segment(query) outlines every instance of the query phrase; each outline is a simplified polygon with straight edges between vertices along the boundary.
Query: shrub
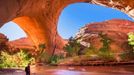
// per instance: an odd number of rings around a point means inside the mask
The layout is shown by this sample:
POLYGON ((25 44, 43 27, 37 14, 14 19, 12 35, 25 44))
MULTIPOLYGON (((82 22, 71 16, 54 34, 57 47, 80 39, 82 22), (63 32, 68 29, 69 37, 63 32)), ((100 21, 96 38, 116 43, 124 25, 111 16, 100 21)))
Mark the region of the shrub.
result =
POLYGON ((15 68, 21 67, 25 67, 29 62, 33 62, 36 60, 33 58, 27 53, 22 50, 19 50, 21 51, 13 55, 8 54, 8 53, 3 51, 1 52, 0 63, 0 68, 8 68, 17 67, 15 68))
POLYGON ((57 55, 52 55, 54 56, 50 57, 49 62, 52 64, 57 64, 58 61, 64 58, 61 54, 61 56, 57 55))
POLYGON ((134 54, 133 50, 127 50, 129 51, 124 51, 124 52, 120 54, 120 56, 123 61, 134 60, 134 54))
POLYGON ((106 34, 105 34, 101 32, 102 33, 99 33, 100 38, 101 36, 101 41, 103 44, 102 48, 100 48, 100 51, 105 51, 110 50, 110 47, 111 39, 106 36, 106 34))
POLYGON ((134 60, 134 32, 130 32, 130 33, 128 33, 128 43, 130 46, 131 47, 129 50, 125 50, 125 51, 123 51, 120 55, 120 56, 123 61, 134 60), (131 48, 133 48, 131 49, 131 48))
POLYGON ((97 49, 92 46, 84 49, 84 54, 87 56, 96 55, 98 51, 96 50, 97 49))
POLYGON ((45 50, 46 47, 45 44, 39 44, 37 49, 37 53, 35 57, 36 61, 36 62, 41 63, 41 62, 46 63, 49 61, 50 56, 45 50))
POLYGON ((128 44, 134 46, 134 33, 133 32, 129 32, 131 33, 128 33, 128 44))
POLYGON ((75 39, 73 39, 72 36, 69 40, 68 44, 63 48, 66 50, 67 54, 67 56, 71 57, 74 56, 78 55, 78 53, 81 47, 80 43, 75 39))
POLYGON ((98 53, 98 57, 99 56, 101 60, 106 61, 114 61, 115 60, 115 56, 114 53, 113 53, 109 51, 99 51, 98 53))

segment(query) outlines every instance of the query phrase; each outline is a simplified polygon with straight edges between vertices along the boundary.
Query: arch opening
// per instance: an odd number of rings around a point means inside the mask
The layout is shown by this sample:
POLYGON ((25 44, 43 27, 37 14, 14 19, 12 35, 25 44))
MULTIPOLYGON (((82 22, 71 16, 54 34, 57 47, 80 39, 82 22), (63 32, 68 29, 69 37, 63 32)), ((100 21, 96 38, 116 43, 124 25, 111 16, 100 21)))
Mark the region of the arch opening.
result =
POLYGON ((73 3, 75 4, 71 4, 64 8, 64 10, 62 10, 62 11, 59 18, 58 25, 58 29, 57 29, 59 34, 62 38, 67 39, 72 36, 74 37, 76 33, 77 33, 80 28, 87 24, 95 22, 100 22, 112 19, 124 19, 132 21, 134 20, 128 16, 128 15, 124 13, 119 10, 113 8, 101 6, 100 5, 85 3, 73 3))
POLYGON ((12 53, 20 51, 21 49, 30 50, 34 50, 34 45, 31 39, 28 38, 27 34, 19 25, 12 21, 9 22, 3 25, 0 29, 0 37, 1 35, 0 39, 2 40, 0 43, 1 45, 0 49, 4 49, 2 46, 3 45, 5 44, 7 48, 6 49, 8 51, 12 53))
POLYGON ((0 33, 2 33, 6 35, 10 42, 11 41, 15 40, 25 37, 27 37, 26 33, 19 27, 20 26, 15 23, 16 22, 11 21, 3 25, 0 29, 0 33))

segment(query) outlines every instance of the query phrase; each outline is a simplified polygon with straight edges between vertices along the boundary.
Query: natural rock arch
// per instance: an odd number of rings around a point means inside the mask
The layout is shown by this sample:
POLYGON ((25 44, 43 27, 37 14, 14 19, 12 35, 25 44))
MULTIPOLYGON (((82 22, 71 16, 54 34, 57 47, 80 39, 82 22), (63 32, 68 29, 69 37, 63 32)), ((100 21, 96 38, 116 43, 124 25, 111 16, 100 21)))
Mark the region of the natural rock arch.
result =
POLYGON ((35 44, 36 45, 40 44, 45 43, 47 47, 47 51, 49 54, 53 54, 54 53, 56 48, 62 48, 64 44, 64 40, 58 35, 57 30, 57 25, 59 16, 64 8, 69 5, 73 3, 83 2, 87 3, 96 4, 103 6, 106 6, 118 9, 123 12, 127 14, 131 17, 134 18, 134 1, 132 0, 0 0, 0 27, 5 23, 12 20, 16 23, 27 33, 28 37, 32 39, 32 40, 35 44))

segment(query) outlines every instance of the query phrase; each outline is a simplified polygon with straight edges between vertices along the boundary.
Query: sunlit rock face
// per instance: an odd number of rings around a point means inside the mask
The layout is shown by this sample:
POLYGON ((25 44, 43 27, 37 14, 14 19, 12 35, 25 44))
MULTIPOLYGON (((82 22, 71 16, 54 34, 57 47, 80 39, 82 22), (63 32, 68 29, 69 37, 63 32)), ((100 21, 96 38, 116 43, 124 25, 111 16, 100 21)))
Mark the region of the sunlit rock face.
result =
POLYGON ((15 50, 16 48, 16 50, 19 49, 24 49, 31 50, 35 50, 35 47, 31 40, 25 37, 23 38, 18 39, 11 41, 8 42, 8 43, 10 47, 11 48, 15 50))
POLYGON ((134 0, 0 0, 0 27, 5 23, 10 21, 14 21, 16 23, 25 31, 28 36, 28 38, 32 39, 33 43, 37 46, 40 44, 45 43, 47 48, 48 49, 46 49, 49 54, 53 54, 57 48, 57 50, 61 50, 64 45, 64 40, 58 35, 57 28, 58 20, 61 13, 64 8, 71 4, 81 2, 95 4, 101 5, 102 6, 106 6, 118 9, 124 12, 130 16, 130 17, 134 18, 134 0))
POLYGON ((99 36, 100 32, 104 33, 110 40, 111 38, 111 42, 110 46, 111 50, 115 52, 119 52, 124 50, 128 50, 129 49, 128 40, 127 42, 128 38, 128 34, 129 32, 133 32, 134 30, 134 22, 133 22, 126 20, 117 19, 114 19, 106 21, 102 22, 99 22, 88 24, 84 27, 80 29, 80 30, 77 34, 75 38, 79 40, 81 42, 85 42, 85 44, 89 44, 91 47, 91 45, 95 47, 95 48, 99 50, 102 47, 103 43, 101 41, 102 38, 99 36))
POLYGON ((6 50, 8 52, 14 53, 19 51, 23 49, 24 50, 31 51, 31 54, 33 52, 34 54, 34 51, 36 48, 32 41, 29 39, 25 37, 23 38, 18 39, 11 41, 8 40, 7 36, 3 35, 5 34, 0 33, 0 50, 6 50))

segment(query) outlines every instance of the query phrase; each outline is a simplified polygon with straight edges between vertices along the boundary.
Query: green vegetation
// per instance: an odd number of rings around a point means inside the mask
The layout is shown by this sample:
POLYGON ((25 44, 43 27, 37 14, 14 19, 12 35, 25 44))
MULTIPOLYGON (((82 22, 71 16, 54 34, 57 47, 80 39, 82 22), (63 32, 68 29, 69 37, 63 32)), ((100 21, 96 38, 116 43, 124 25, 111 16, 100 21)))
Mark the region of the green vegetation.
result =
POLYGON ((98 57, 99 56, 101 60, 106 61, 114 61, 115 60, 115 56, 114 53, 113 53, 110 51, 104 51, 106 52, 101 51, 98 53, 98 57))
POLYGON ((14 68, 12 67, 16 68, 18 68, 21 67, 19 68, 25 67, 29 62, 33 62, 36 60, 27 53, 22 50, 20 50, 20 52, 15 53, 17 54, 11 55, 6 52, 2 51, 0 57, 0 68, 14 68))
POLYGON ((103 44, 102 48, 100 48, 100 51, 105 51, 103 52, 108 51, 110 50, 110 48, 111 39, 110 39, 105 35, 107 34, 105 34, 101 32, 102 33, 99 33, 100 38, 101 36, 101 41, 103 44))
POLYGON ((50 64, 57 64, 58 61, 64 58, 62 55, 52 55, 54 56, 50 57, 49 62, 50 60, 50 64))
MULTIPOLYGON (((75 39, 71 37, 69 40, 68 44, 64 47, 64 48, 67 53, 67 57, 71 58, 75 61, 73 62, 79 62, 79 63, 83 61, 84 60, 94 60, 107 61, 105 62, 111 61, 115 61, 116 59, 115 60, 115 55, 111 50, 110 46, 111 42, 111 39, 107 37, 108 36, 103 33, 100 33, 99 36, 101 38, 102 46, 100 49, 96 49, 93 45, 89 45, 91 46, 87 48, 88 47, 82 48, 82 45, 75 39), (85 52, 83 53, 84 54, 80 56, 79 53, 81 51, 85 52)), ((15 53, 11 55, 12 54, 10 54, 4 50, 2 51, 1 49, 0 58, 0 68, 4 68, 25 67, 29 62, 33 62, 46 63, 46 62, 50 64, 57 64, 59 60, 63 61, 62 60, 66 61, 65 60, 62 54, 59 55, 59 54, 51 56, 47 53, 45 49, 46 49, 46 48, 45 44, 41 44, 37 47, 36 52, 37 54, 34 56, 33 57, 29 54, 23 50, 20 50, 20 52, 15 53)), ((125 61, 134 60, 134 37, 134 33, 129 33, 128 36, 128 43, 133 49, 127 50, 122 53, 119 55, 121 59, 121 60, 125 61)))
POLYGON ((79 51, 81 47, 80 43, 75 39, 73 39, 72 36, 69 40, 68 44, 63 48, 66 50, 67 54, 68 57, 77 56, 79 51))
MULTIPOLYGON (((112 51, 111 53, 110 47, 111 39, 107 37, 104 33, 99 33, 99 35, 101 39, 102 44, 103 44, 101 48, 98 50, 94 47, 92 45, 88 48, 84 48, 83 52, 84 50, 84 55, 85 55, 90 58, 94 58, 97 59, 97 58, 102 60, 105 61, 114 61, 115 59, 114 53, 112 51)), ((68 54, 69 58, 70 57, 78 56, 78 53, 81 48, 81 47, 80 43, 76 42, 78 41, 72 38, 70 38, 69 42, 64 48, 68 54)))
POLYGON ((126 50, 128 51, 124 51, 121 55, 120 53, 120 56, 123 62, 124 61, 134 60, 134 54, 133 50, 126 50))
POLYGON ((59 60, 63 58, 63 56, 61 55, 56 55, 50 56, 45 50, 46 47, 45 44, 40 44, 38 47, 37 51, 37 55, 35 56, 36 62, 41 63, 43 62, 44 63, 56 64, 59 60))
POLYGON ((134 32, 130 32, 129 34, 128 32, 128 43, 131 47, 133 49, 126 50, 121 53, 120 56, 123 61, 134 60, 134 32))
POLYGON ((107 37, 104 33, 99 33, 100 38, 101 36, 101 41, 103 45, 102 46, 98 51, 94 46, 93 48, 92 44, 89 48, 85 48, 84 50, 85 52, 86 50, 85 55, 90 57, 95 56, 104 61, 111 61, 115 60, 114 54, 115 53, 111 52, 110 47, 111 39, 107 37))
POLYGON ((37 49, 37 53, 36 51, 37 54, 34 56, 36 60, 36 62, 40 63, 41 62, 48 62, 50 56, 48 54, 45 50, 46 47, 45 44, 39 44, 37 49))
POLYGON ((132 46, 132 47, 134 51, 134 33, 132 32, 130 33, 128 33, 128 44, 132 46))
POLYGON ((97 52, 99 51, 95 50, 97 49, 92 46, 89 47, 84 49, 84 53, 85 55, 91 57, 89 56, 96 55, 97 55, 97 52))
POLYGON ((107 37, 104 33, 100 33, 99 36, 101 37, 101 41, 103 44, 102 49, 101 47, 98 53, 98 55, 101 59, 102 60, 107 61, 111 61, 115 60, 114 54, 115 53, 111 52, 110 47, 111 39, 107 37))

